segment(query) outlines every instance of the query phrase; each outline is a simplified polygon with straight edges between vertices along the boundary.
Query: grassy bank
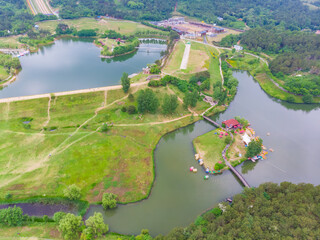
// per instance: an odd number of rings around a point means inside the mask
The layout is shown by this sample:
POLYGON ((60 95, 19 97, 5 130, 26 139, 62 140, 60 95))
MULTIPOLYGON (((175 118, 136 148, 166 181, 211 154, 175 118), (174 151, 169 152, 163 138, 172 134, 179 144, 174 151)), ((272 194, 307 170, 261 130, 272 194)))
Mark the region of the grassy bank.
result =
MULTIPOLYGON (((180 103, 176 113, 169 116, 162 115, 161 113, 140 115, 136 114, 131 115, 120 110, 123 106, 136 105, 136 101, 130 102, 121 90, 106 91, 68 96, 55 97, 51 99, 49 108, 49 99, 45 98, 25 101, 0 104, 0 134, 2 138, 0 153, 0 174, 2 199, 8 193, 12 194, 14 199, 20 199, 44 194, 48 197, 58 197, 63 196, 63 190, 68 186, 75 183, 82 189, 82 198, 92 202, 100 201, 103 192, 112 192, 118 194, 120 202, 130 202, 142 199, 148 195, 154 178, 153 167, 153 150, 162 135, 190 123, 190 117, 180 118, 191 114, 180 103), (107 132, 101 132, 100 129, 103 123, 111 124, 107 132)), ((167 88, 160 88, 155 91, 161 102, 167 88)), ((136 92, 139 89, 131 89, 136 100, 136 92)))
MULTIPOLYGON (((286 101, 291 98, 295 103, 303 103, 302 96, 299 96, 283 91, 272 82, 271 79, 275 79, 275 81, 279 83, 279 80, 276 80, 274 76, 271 74, 270 70, 267 65, 263 61, 256 58, 250 55, 244 55, 243 57, 239 57, 236 55, 231 59, 226 60, 230 65, 236 69, 245 70, 249 72, 258 82, 263 90, 269 95, 273 97, 281 100, 286 101)), ((319 103, 320 99, 319 97, 315 97, 313 102, 319 103)), ((229 57, 232 57, 231 51, 230 53, 229 57)))

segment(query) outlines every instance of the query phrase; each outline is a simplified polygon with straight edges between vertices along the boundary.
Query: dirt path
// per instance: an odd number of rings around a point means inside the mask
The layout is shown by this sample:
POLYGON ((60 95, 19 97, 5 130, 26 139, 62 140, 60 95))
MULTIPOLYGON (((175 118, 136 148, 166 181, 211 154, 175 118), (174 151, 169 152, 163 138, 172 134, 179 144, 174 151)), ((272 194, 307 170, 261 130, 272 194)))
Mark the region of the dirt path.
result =
POLYGON ((44 124, 42 128, 41 133, 43 133, 44 129, 49 123, 51 118, 50 116, 51 102, 52 99, 50 94, 48 102, 47 115, 48 115, 47 120, 44 124))
POLYGON ((183 119, 187 117, 192 116, 192 114, 190 114, 177 118, 169 120, 167 120, 160 122, 155 122, 145 123, 129 124, 113 124, 113 126, 119 127, 123 127, 138 126, 155 125, 163 124, 168 123, 169 123, 183 119))

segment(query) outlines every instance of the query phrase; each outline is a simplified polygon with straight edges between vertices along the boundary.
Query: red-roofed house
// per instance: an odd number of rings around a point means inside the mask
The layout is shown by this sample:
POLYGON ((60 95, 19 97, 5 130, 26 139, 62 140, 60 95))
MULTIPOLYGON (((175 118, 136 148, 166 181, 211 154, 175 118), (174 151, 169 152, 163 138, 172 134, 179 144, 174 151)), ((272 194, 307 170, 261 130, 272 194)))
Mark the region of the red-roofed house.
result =
POLYGON ((225 125, 226 128, 229 129, 233 129, 231 128, 235 129, 241 126, 240 125, 240 124, 237 120, 233 119, 228 119, 230 120, 223 121, 222 124, 225 125))

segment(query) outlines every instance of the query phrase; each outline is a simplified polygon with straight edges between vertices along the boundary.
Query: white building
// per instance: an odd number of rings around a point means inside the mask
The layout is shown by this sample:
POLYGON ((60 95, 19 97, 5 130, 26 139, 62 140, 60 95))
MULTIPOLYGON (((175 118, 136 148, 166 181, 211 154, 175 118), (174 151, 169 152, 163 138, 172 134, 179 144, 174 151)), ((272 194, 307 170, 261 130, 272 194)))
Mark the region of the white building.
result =
POLYGON ((238 45, 234 45, 234 49, 237 51, 239 51, 243 50, 243 47, 238 45))

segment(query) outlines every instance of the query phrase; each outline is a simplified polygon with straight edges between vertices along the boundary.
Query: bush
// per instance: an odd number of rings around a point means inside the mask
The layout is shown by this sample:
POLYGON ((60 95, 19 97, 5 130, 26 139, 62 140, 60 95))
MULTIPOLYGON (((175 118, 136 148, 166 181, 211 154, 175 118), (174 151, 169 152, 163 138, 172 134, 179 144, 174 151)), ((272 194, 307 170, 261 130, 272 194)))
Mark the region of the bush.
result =
POLYGON ((115 208, 117 205, 117 200, 116 202, 117 195, 116 195, 112 193, 104 193, 103 196, 102 201, 102 205, 105 210, 115 208))
POLYGON ((132 102, 135 100, 134 95, 130 93, 128 96, 129 101, 132 102))
POLYGON ((124 105, 121 109, 122 112, 126 112, 127 110, 127 109, 124 105))
POLYGON ((225 163, 216 163, 214 167, 215 170, 219 170, 223 169, 226 165, 225 163))
POLYGON ((104 123, 101 128, 101 132, 107 132, 109 129, 108 125, 105 123, 104 123))
POLYGON ((53 217, 54 223, 55 221, 58 225, 62 219, 66 216, 66 213, 64 212, 56 212, 53 217))
POLYGON ((287 96, 286 99, 287 102, 294 103, 295 101, 294 97, 290 95, 291 96, 287 96))
POLYGON ((14 206, 12 209, 11 207, 4 209, 0 210, 0 224, 6 225, 9 226, 21 226, 23 221, 23 212, 21 208, 19 207, 14 206))
POLYGON ((8 192, 5 196, 6 201, 7 200, 11 199, 13 195, 9 193, 8 192))
POLYGON ((302 97, 302 99, 304 103, 309 103, 307 104, 312 103, 313 103, 313 96, 309 93, 307 94, 306 95, 302 97))
POLYGON ((230 144, 232 141, 232 137, 230 135, 225 138, 225 142, 226 144, 230 144))
POLYGON ((66 189, 64 191, 64 196, 71 200, 76 200, 80 199, 81 195, 80 190, 79 186, 78 188, 74 183, 73 185, 71 185, 66 189))
POLYGON ((131 104, 128 108, 127 112, 129 113, 127 114, 135 114, 136 112, 136 107, 132 105, 131 104))

